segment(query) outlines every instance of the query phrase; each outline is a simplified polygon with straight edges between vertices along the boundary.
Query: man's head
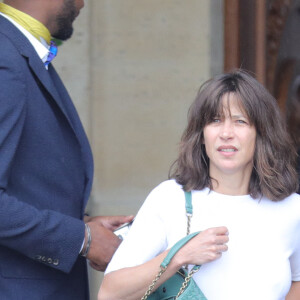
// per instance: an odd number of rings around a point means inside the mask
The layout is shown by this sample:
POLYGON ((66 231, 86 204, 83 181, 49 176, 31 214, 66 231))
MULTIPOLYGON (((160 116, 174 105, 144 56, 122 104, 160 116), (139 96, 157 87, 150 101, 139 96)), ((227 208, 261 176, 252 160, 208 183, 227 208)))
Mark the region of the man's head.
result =
POLYGON ((73 23, 76 18, 79 14, 84 5, 84 0, 19 0, 4 0, 4 4, 5 3, 32 16, 34 18, 38 20, 46 26, 49 30, 52 36, 58 39, 65 40, 69 39, 72 35, 73 31, 73 23))
MULTIPOLYGON (((69 39, 72 35, 73 31, 73 24, 74 20, 75 20, 84 4, 83 1, 75 0, 63 0, 59 10, 56 12, 58 13, 53 15, 53 22, 52 20, 53 25, 50 31, 52 36, 56 38, 61 40, 65 40, 69 39)), ((51 0, 54 1, 56 0, 51 0)))

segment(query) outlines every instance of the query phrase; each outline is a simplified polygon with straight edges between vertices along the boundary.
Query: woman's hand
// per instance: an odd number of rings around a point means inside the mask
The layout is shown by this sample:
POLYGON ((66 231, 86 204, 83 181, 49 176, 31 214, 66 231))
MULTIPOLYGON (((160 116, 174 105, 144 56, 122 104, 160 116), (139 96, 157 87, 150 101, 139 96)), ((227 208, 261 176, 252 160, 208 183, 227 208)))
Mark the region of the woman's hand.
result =
POLYGON ((229 241, 228 233, 228 229, 225 227, 218 227, 214 228, 210 228, 203 231, 196 236, 191 240, 183 247, 178 252, 175 256, 174 259, 179 267, 186 264, 191 264, 200 265, 209 262, 213 261, 221 257, 222 253, 228 250, 227 242, 229 241))

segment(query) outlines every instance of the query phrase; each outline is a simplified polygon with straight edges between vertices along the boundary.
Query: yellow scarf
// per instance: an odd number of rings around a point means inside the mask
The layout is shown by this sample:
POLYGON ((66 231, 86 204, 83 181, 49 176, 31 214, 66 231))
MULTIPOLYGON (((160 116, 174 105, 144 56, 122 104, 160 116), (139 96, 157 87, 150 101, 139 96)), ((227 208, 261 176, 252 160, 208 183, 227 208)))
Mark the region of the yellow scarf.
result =
POLYGON ((3 3, 0 3, 0 12, 1 12, 11 18, 29 32, 36 38, 41 42, 40 38, 43 38, 49 45, 51 40, 51 35, 48 29, 40 22, 29 15, 23 12, 3 3))

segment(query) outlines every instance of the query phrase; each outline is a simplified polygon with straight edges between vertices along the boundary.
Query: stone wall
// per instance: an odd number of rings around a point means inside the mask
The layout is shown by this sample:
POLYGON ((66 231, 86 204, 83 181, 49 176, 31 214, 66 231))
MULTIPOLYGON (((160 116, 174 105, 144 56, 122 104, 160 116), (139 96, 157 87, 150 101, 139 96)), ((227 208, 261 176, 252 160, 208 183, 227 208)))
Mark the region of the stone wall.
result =
MULTIPOLYGON (((223 71, 223 54, 222 1, 196 0, 145 0, 89 0, 75 23, 75 33, 71 40, 63 44, 55 64, 74 100, 91 142, 95 161, 95 176, 92 194, 87 210, 93 214, 135 214, 151 189, 168 177, 169 167, 176 157, 178 143, 186 122, 187 111, 197 92, 200 85, 213 74, 223 71)), ((90 269, 91 299, 95 299, 102 275, 90 269)))

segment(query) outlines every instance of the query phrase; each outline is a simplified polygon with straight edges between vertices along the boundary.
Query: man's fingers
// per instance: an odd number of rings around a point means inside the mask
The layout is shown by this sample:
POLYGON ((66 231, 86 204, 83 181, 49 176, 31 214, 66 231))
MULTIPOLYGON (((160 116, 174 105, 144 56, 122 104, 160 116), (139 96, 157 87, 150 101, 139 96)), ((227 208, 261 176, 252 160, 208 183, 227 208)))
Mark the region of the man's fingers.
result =
POLYGON ((111 226, 115 226, 118 227, 125 223, 131 222, 134 218, 134 216, 132 215, 128 216, 112 216, 108 218, 110 219, 106 220, 110 223, 111 226))
POLYGON ((125 223, 127 223, 131 222, 134 218, 133 214, 129 216, 97 216, 93 217, 87 216, 84 218, 84 222, 87 223, 87 222, 92 223, 97 223, 102 226, 112 231, 116 229, 125 223))
POLYGON ((105 227, 111 230, 115 230, 116 229, 125 223, 131 222, 134 218, 134 216, 102 216, 104 217, 99 217, 99 222, 105 227))

